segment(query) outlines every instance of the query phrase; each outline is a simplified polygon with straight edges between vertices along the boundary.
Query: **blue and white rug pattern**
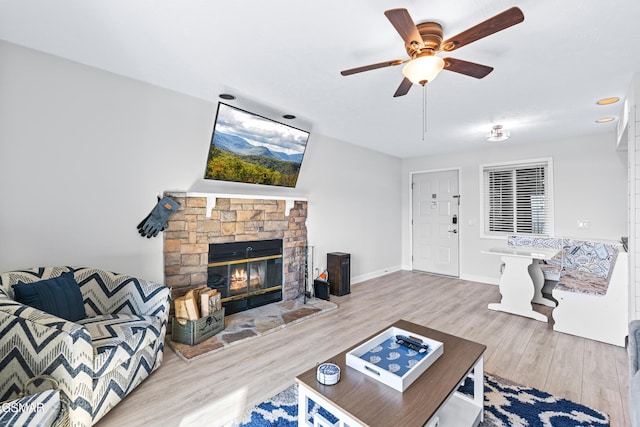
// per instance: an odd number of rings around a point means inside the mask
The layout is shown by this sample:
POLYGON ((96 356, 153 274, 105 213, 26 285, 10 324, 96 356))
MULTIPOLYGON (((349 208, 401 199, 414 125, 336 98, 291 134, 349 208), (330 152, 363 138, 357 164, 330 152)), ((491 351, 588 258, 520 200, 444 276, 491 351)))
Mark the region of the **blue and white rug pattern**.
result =
POLYGON ((297 411, 298 384, 296 383, 266 401, 261 403, 252 409, 250 413, 246 415, 243 421, 239 426, 242 427, 266 427, 270 426, 285 427, 297 427, 297 411))
MULTIPOLYGON (((485 374, 485 417, 480 426, 485 427, 593 427, 610 426, 608 415, 572 401, 556 397, 548 393, 536 389, 515 384, 508 380, 485 374)), ((253 408, 245 417, 239 427, 297 427, 297 383, 275 396, 253 408)), ((318 412, 331 422, 337 421, 331 414, 316 405, 309 405, 313 407, 312 413, 318 412)), ((459 391, 470 394, 473 389, 472 381, 468 379, 459 391)))

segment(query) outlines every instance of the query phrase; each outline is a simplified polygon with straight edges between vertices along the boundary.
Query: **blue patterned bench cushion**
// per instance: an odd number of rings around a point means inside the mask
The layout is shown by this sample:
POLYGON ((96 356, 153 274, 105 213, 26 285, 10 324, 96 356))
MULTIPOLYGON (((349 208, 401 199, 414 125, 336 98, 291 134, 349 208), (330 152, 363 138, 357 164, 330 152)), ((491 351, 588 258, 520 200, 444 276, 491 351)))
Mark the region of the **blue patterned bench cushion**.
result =
POLYGON ((106 315, 99 315, 76 322, 86 327, 91 337, 94 350, 93 373, 94 378, 100 377, 127 361, 141 349, 148 345, 158 338, 161 332, 161 321, 158 317, 124 314, 110 314, 106 315))
POLYGON ((570 269, 565 269, 559 281, 556 285, 556 289, 594 295, 605 295, 608 289, 609 282, 608 278, 602 277, 592 274, 570 269))
POLYGON ((545 279, 549 280, 558 281, 561 275, 562 270, 561 266, 545 263, 540 263, 539 266, 543 273, 545 279))
POLYGON ((602 277, 607 278, 609 277, 619 249, 615 245, 590 241, 585 241, 566 238, 549 238, 522 236, 509 236, 507 241, 509 246, 544 247, 561 249, 556 255, 547 261, 547 265, 557 266, 566 269, 572 269, 602 277))
POLYGON ((561 238, 540 237, 532 236, 521 236, 511 235, 507 237, 507 245, 510 246, 533 247, 539 248, 543 248, 560 249, 563 244, 563 239, 561 238))
POLYGON ((541 265, 545 278, 558 281, 557 288, 568 291, 597 295, 602 295, 606 294, 609 282, 619 249, 616 245, 598 242, 578 240, 569 238, 552 238, 521 236, 509 236, 507 240, 509 246, 554 247, 561 249, 556 255, 541 265))
POLYGON ((583 273, 588 273, 600 277, 605 278, 609 277, 618 252, 616 247, 609 244, 581 241, 575 241, 570 245, 566 245, 563 249, 563 267, 573 269, 583 273))
POLYGON ((563 290, 595 295, 605 295, 608 289, 609 281, 618 252, 618 248, 614 245, 596 242, 565 239, 566 244, 558 256, 559 259, 553 258, 550 262, 560 263, 563 270, 556 288, 563 290))

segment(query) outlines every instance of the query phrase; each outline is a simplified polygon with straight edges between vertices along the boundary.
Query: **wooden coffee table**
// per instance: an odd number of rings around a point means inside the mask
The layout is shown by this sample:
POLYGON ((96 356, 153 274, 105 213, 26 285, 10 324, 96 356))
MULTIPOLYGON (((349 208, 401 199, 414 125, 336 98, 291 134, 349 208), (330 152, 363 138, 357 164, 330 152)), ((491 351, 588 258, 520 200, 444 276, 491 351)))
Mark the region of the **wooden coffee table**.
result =
POLYGON ((403 320, 399 320, 391 325, 444 343, 444 353, 402 393, 346 365, 345 358, 347 352, 385 331, 387 327, 326 361, 337 364, 341 370, 340 382, 330 386, 317 383, 315 367, 296 377, 299 386, 298 405, 298 425, 307 427, 312 425, 323 426, 382 426, 432 426, 438 420, 438 427, 457 426, 477 426, 483 418, 483 356, 486 346, 403 320), (338 423, 332 424, 322 417, 316 417, 315 424, 308 422, 309 398, 339 419, 338 423), (470 375, 474 378, 474 392, 471 398, 456 391, 465 378, 470 375))

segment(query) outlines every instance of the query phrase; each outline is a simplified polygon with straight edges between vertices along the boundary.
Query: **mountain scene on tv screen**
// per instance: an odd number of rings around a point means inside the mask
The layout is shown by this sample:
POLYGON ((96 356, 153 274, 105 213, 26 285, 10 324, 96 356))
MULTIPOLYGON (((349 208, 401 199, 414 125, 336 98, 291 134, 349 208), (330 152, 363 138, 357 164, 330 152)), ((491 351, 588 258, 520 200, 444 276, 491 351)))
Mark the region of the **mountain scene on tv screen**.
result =
POLYGON ((303 156, 308 133, 220 103, 204 178, 211 179, 291 187, 295 186, 303 156))

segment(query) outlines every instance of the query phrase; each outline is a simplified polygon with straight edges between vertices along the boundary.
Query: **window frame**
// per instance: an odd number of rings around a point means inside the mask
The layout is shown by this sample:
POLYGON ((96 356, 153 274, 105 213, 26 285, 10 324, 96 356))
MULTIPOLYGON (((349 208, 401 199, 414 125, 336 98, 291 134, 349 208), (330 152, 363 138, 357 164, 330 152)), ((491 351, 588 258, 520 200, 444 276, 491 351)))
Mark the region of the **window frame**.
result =
POLYGON ((550 237, 554 235, 554 204, 553 189, 554 185, 553 176, 553 159, 550 157, 540 158, 479 164, 479 176, 480 198, 479 202, 480 208, 480 234, 481 238, 496 239, 505 239, 510 235, 550 237), (536 166, 546 166, 545 192, 547 196, 548 204, 548 218, 549 222, 547 232, 543 234, 531 233, 505 232, 488 232, 488 220, 485 189, 486 185, 485 180, 485 172, 489 170, 512 169, 522 169, 536 166))

